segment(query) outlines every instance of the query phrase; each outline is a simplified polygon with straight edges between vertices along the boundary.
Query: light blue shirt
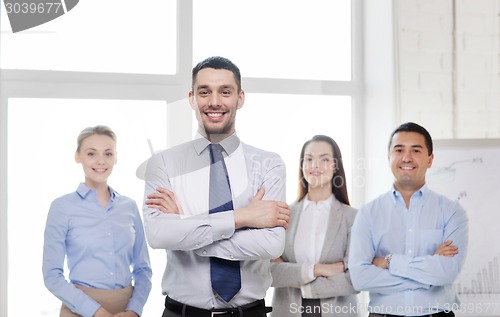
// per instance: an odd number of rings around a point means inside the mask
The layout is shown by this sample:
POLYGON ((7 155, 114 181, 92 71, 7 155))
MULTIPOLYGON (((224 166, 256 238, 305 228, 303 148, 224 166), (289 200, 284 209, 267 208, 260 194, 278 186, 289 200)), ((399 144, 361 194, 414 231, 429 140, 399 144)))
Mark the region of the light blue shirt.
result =
MULTIPOLYGON (((166 188, 173 191, 182 210, 181 214, 166 214, 145 205, 143 212, 145 229, 149 245, 154 248, 167 250, 167 264, 162 282, 162 292, 175 300, 193 306, 206 309, 241 306, 263 298, 272 281, 270 270, 270 259, 279 257, 283 253, 285 242, 285 231, 283 227, 235 230, 233 210, 209 214, 209 188, 210 174, 209 141, 198 134, 195 140, 155 154, 149 161, 147 167, 145 189, 145 198, 159 187, 166 188), (210 278, 210 256, 240 261, 241 289, 228 304, 212 291, 210 278)), ((261 187, 265 189, 265 200, 285 201, 285 167, 279 155, 256 148, 243 143, 234 134, 219 142, 224 149, 224 159, 230 183, 234 209, 246 207, 261 187)))
POLYGON ((99 309, 100 305, 72 284, 77 284, 85 287, 109 290, 119 289, 129 286, 133 280, 134 291, 126 309, 141 315, 151 288, 151 277, 152 273, 142 221, 135 201, 118 193, 110 188, 111 198, 104 208, 97 198, 97 193, 81 182, 77 191, 55 199, 52 203, 49 211, 44 235, 43 276, 46 287, 71 310, 85 317, 91 317, 99 309), (66 279, 63 272, 65 256, 66 256, 70 283, 66 279))
POLYGON ((415 316, 424 315, 452 309, 459 301, 453 284, 460 272, 466 258, 468 241, 468 219, 464 210, 458 203, 432 191, 425 184, 421 189, 414 193, 407 208, 401 193, 394 189, 360 208, 352 228, 349 261, 349 269, 354 288, 358 290, 370 292, 369 312, 384 314, 415 316), (453 257, 433 255, 437 248, 446 240, 452 240, 454 245, 458 247, 458 254, 453 257), (372 263, 373 258, 384 257, 389 253, 393 254, 389 270, 376 267, 372 263))

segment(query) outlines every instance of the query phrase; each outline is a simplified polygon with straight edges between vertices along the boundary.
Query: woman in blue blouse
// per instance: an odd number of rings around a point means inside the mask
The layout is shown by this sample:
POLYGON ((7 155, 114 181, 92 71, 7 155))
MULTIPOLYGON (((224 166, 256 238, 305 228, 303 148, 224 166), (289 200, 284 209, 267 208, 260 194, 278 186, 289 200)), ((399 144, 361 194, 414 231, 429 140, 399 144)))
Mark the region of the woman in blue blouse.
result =
POLYGON ((116 136, 110 128, 105 126, 97 126, 84 129, 78 137, 75 160, 82 165, 86 181, 79 185, 76 191, 53 200, 49 211, 44 235, 43 274, 45 286, 63 302, 60 317, 82 316, 87 317, 135 317, 140 316, 151 289, 151 278, 152 272, 141 218, 135 201, 119 194, 106 183, 116 163, 116 136), (65 257, 69 271, 69 281, 65 278, 64 271, 65 257))

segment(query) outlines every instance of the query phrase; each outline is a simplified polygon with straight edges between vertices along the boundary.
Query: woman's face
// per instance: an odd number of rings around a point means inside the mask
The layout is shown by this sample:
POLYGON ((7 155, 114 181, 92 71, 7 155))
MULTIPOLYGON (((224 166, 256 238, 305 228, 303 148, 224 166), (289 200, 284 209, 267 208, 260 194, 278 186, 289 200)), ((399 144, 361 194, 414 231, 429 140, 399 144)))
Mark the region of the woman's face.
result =
POLYGON ((332 181, 335 170, 335 165, 332 146, 326 142, 320 141, 315 142, 312 142, 307 145, 304 152, 304 157, 302 165, 302 170, 304 177, 307 182, 310 189, 325 187, 332 187, 332 181))
POLYGON ((106 184, 109 177, 117 160, 116 156, 115 141, 110 137, 106 135, 99 135, 95 134, 83 140, 79 152, 76 152, 75 157, 76 162, 82 164, 83 169, 85 176, 85 182, 88 186, 93 188, 102 183, 106 184))

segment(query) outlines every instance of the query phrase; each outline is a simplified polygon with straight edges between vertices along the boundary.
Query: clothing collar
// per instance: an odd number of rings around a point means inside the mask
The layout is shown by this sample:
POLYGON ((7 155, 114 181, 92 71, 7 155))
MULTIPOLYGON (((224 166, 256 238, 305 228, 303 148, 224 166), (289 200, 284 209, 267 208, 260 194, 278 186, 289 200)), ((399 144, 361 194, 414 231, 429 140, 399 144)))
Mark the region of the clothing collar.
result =
POLYGON ((305 210, 311 206, 315 207, 320 210, 330 210, 337 200, 333 194, 332 194, 326 199, 321 201, 315 202, 308 199, 307 193, 303 200, 304 202, 303 209, 305 210))
MULTIPOLYGON (((84 183, 80 183, 76 191, 79 195, 82 198, 86 198, 86 197, 90 192, 94 192, 96 191, 90 188, 84 183)), ((110 196, 111 201, 115 201, 114 200, 117 195, 117 192, 112 188, 108 185, 108 189, 109 189, 111 195, 110 196)))
MULTIPOLYGON (((219 143, 227 154, 229 157, 237 149, 240 144, 240 140, 235 132, 231 135, 219 142, 219 143)), ((196 152, 199 156, 206 149, 211 142, 203 136, 197 131, 193 144, 196 152)))
MULTIPOLYGON (((429 189, 426 183, 421 187, 421 188, 414 193, 413 193, 412 197, 416 197, 417 195, 422 198, 426 196, 429 190, 429 189)), ((395 189, 394 184, 390 187, 392 187, 392 194, 391 196, 394 204, 396 204, 398 199, 398 198, 402 198, 402 196, 400 192, 395 189)))

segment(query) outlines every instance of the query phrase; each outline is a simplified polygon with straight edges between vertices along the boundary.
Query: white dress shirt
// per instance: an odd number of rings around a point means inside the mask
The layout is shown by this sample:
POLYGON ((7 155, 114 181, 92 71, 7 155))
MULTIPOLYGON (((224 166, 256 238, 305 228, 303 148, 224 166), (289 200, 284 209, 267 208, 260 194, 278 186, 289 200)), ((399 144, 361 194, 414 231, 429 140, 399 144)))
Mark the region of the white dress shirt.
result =
MULTIPOLYGON (((247 229, 235 230, 233 210, 209 214, 209 181, 210 165, 208 140, 198 135, 195 140, 155 154, 148 163, 146 177, 145 197, 160 186, 173 191, 182 209, 182 215, 166 214, 144 205, 144 222, 147 239, 152 248, 167 249, 167 264, 162 283, 162 292, 180 303, 206 309, 240 306, 264 298, 271 283, 270 266, 270 259, 279 257, 284 250, 285 230, 281 227, 262 229, 247 229), (241 261, 241 289, 229 303, 213 293, 210 280, 210 256, 241 261)), ((243 143, 234 134, 220 142, 227 155, 224 160, 227 168, 235 209, 246 207, 261 187, 265 188, 265 200, 285 201, 285 168, 282 160, 277 154, 261 150, 243 143)))

